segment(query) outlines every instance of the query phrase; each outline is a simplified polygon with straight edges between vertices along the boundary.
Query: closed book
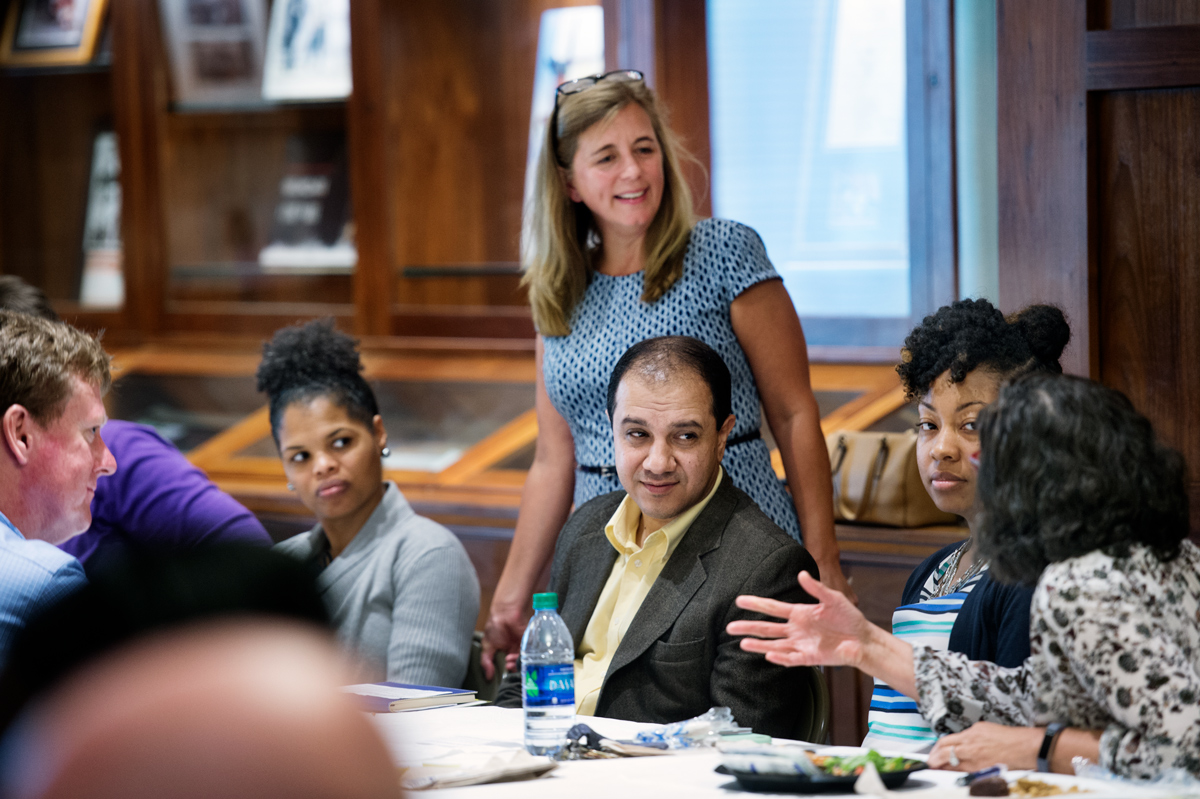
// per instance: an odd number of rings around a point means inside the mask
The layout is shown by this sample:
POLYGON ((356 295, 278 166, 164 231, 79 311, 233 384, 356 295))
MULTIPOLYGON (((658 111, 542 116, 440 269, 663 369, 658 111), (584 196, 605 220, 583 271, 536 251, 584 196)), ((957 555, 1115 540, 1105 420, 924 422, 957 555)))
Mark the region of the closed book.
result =
POLYGON ((365 711, 378 713, 397 712, 427 708, 458 705, 475 701, 477 692, 469 690, 386 682, 345 686, 342 691, 356 695, 365 711))

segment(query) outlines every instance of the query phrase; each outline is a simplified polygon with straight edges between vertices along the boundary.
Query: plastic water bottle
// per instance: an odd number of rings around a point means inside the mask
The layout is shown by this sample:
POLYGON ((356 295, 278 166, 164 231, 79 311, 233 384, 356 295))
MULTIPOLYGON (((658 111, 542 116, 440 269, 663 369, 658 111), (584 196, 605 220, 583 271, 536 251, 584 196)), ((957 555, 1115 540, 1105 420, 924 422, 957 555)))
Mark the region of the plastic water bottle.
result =
POLYGON ((525 747, 532 755, 545 755, 565 745, 567 731, 573 726, 575 717, 574 646, 570 632, 557 612, 558 602, 556 593, 540 593, 533 596, 534 613, 523 636, 521 646, 524 715, 525 723, 525 747))

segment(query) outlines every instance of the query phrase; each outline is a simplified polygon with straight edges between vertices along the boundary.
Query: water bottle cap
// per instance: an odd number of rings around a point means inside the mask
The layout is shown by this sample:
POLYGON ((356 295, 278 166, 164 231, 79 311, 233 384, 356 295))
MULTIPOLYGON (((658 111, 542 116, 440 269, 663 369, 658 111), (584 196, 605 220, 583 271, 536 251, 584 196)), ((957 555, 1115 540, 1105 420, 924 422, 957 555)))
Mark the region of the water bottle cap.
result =
POLYGON ((535 611, 547 609, 553 610, 557 610, 558 606, 558 601, 557 594, 553 592, 548 592, 544 593, 538 593, 533 595, 533 608, 535 611))

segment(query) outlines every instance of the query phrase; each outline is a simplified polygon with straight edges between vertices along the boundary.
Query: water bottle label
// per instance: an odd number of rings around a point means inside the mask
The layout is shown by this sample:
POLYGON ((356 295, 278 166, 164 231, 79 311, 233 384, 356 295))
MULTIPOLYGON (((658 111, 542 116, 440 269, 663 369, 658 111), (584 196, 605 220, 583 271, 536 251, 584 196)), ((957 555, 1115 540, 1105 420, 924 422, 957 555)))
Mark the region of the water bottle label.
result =
POLYGON ((524 666, 524 697, 526 707, 537 707, 571 705, 575 703, 574 674, 574 663, 567 664, 533 665, 524 666))

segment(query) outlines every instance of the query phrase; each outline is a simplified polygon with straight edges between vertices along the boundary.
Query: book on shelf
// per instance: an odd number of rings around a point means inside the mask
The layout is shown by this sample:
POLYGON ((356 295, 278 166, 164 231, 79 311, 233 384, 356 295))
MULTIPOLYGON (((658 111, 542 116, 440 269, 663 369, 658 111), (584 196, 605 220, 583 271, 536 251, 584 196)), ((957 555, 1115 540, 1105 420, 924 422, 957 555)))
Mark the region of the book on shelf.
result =
POLYGON ((261 89, 266 31, 264 0, 160 0, 161 17, 169 52, 176 101, 182 105, 253 105, 262 103, 261 89))
POLYGON ((278 101, 308 101, 344 99, 350 95, 352 87, 350 48, 350 0, 275 0, 271 12, 262 87, 263 98, 278 101))
POLYGON ((274 212, 270 243, 260 251, 259 262, 263 268, 353 268, 357 262, 348 183, 344 134, 339 132, 295 134, 288 140, 286 163, 279 185, 278 200, 274 212))
POLYGON ((122 306, 124 298, 123 269, 122 265, 120 164, 115 131, 100 131, 94 138, 82 248, 83 263, 78 300, 83 307, 109 308, 122 306))
POLYGON ((356 696, 364 710, 377 713, 398 712, 458 705, 476 701, 476 692, 470 690, 406 684, 391 682, 382 682, 345 686, 341 690, 356 696))

